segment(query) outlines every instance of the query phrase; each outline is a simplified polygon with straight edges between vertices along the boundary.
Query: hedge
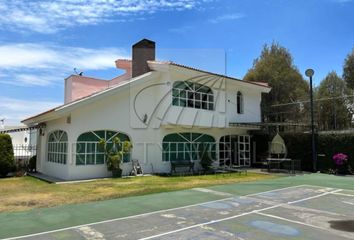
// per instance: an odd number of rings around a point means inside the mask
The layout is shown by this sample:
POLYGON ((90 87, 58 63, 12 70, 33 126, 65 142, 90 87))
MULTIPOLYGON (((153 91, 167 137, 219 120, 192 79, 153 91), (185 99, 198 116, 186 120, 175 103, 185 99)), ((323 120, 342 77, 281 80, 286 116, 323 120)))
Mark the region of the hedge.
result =
MULTIPOLYGON (((336 167, 331 157, 336 153, 342 152, 349 156, 348 164, 354 169, 354 134, 320 134, 316 136, 317 153, 319 154, 317 164, 317 170, 322 171, 327 171, 336 167)), ((301 160, 302 171, 313 171, 312 158, 312 148, 311 133, 280 133, 284 140, 288 151, 288 158, 297 159, 301 160)), ((271 141, 273 137, 266 134, 254 134, 253 139, 256 143, 256 153, 258 158, 263 157, 268 155, 268 145, 271 141)))
POLYGON ((15 165, 13 148, 12 143, 11 137, 7 134, 0 134, 0 176, 4 177, 8 175, 7 174, 13 170, 15 165))

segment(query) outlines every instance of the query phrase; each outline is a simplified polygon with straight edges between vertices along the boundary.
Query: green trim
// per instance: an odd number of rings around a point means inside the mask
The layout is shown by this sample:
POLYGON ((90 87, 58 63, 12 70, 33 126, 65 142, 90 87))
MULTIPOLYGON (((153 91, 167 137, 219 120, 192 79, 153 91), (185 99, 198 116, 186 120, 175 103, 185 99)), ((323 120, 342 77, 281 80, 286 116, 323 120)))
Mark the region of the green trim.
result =
MULTIPOLYGON (((96 165, 105 163, 105 157, 103 149, 99 145, 100 140, 103 139, 107 142, 107 148, 110 149, 113 147, 112 139, 117 137, 121 140, 122 144, 125 141, 130 141, 130 138, 125 134, 117 131, 105 130, 97 130, 83 133, 78 137, 76 147, 76 165, 96 165)), ((131 154, 130 153, 123 156, 123 162, 130 162, 131 158, 131 154)), ((121 143, 118 147, 118 151, 121 151, 122 147, 121 143)))
POLYGON ((162 161, 191 161, 200 160, 200 151, 206 149, 207 146, 208 151, 212 153, 212 158, 215 159, 216 145, 215 139, 211 136, 206 134, 196 133, 191 133, 187 132, 185 133, 174 133, 166 135, 163 139, 162 146, 163 149, 162 154, 162 161))

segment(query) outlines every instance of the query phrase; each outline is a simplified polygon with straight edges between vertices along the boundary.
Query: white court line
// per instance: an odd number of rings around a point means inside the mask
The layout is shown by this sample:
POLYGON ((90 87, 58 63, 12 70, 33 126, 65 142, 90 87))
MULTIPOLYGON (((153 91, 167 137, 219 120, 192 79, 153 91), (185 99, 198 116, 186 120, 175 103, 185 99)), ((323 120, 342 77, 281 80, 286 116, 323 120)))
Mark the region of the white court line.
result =
MULTIPOLYGON (((256 214, 272 218, 278 219, 280 220, 289 222, 306 226, 318 229, 327 231, 331 233, 334 233, 328 229, 330 228, 328 228, 322 227, 310 224, 307 223, 294 220, 293 220, 286 218, 281 217, 270 214, 269 214, 258 212, 256 214)), ((353 238, 348 236, 345 234, 336 231, 335 233, 341 236, 349 239, 353 239, 353 238)))
POLYGON ((341 189, 336 189, 338 190, 334 190, 330 192, 326 192, 319 195, 313 196, 298 200, 294 201, 291 201, 286 204, 292 204, 305 201, 313 199, 324 196, 330 194, 335 193, 343 190, 341 189))
POLYGON ((143 238, 138 239, 141 240, 146 240, 164 236, 183 231, 199 227, 216 223, 233 219, 244 216, 254 213, 258 213, 256 212, 261 211, 272 209, 280 206, 284 204, 278 204, 276 205, 261 209, 243 213, 225 218, 220 219, 198 224, 183 228, 167 232, 156 235, 151 236, 143 238))
MULTIPOLYGON (((282 203, 268 207, 243 213, 225 218, 216 220, 209 221, 207 222, 194 225, 188 227, 182 228, 167 232, 139 239, 140 240, 147 240, 156 238, 172 234, 191 229, 199 227, 229 220, 237 218, 255 213, 257 213, 268 210, 286 205, 290 205, 290 204, 317 198, 330 194, 332 192, 327 192, 318 195, 302 199, 299 200, 286 203, 282 203)), ((338 190, 331 191, 334 192, 341 191, 341 189, 336 189, 338 190)))
POLYGON ((219 196, 232 196, 234 195, 226 192, 217 191, 205 188, 193 188, 190 190, 192 190, 200 192, 208 193, 213 194, 219 196))
POLYGON ((354 203, 353 202, 343 201, 342 200, 343 203, 351 205, 354 205, 354 203))
POLYGON ((194 204, 173 208, 161 210, 154 211, 146 213, 129 216, 100 221, 91 223, 78 225, 54 230, 46 231, 38 233, 31 234, 14 237, 0 239, 1 240, 14 240, 24 238, 33 237, 42 235, 47 234, 54 233, 62 231, 75 229, 80 227, 89 226, 106 223, 133 218, 134 218, 160 213, 177 210, 207 204, 221 201, 230 200, 236 197, 246 197, 275 191, 274 192, 282 190, 301 187, 306 186, 304 185, 295 185, 297 186, 292 186, 265 191, 246 195, 235 196, 221 199, 194 204))
MULTIPOLYGON (((243 196, 247 197, 254 196, 260 194, 268 193, 273 192, 275 192, 288 189, 293 188, 304 187, 309 185, 295 185, 297 186, 292 186, 288 187, 280 188, 272 190, 265 191, 251 194, 245 195, 243 196)), ((322 186, 321 188, 323 188, 322 186)))
MULTIPOLYGON (((333 187, 329 187, 317 185, 304 184, 300 186, 310 187, 323 188, 338 189, 338 188, 333 187)), ((341 188, 342 191, 353 191, 354 193, 354 190, 350 189, 345 189, 341 188)), ((336 194, 338 194, 337 192, 336 194)), ((354 196, 353 194, 352 196, 354 196)))
POLYGON ((257 212, 256 214, 269 217, 272 218, 273 218, 285 221, 299 224, 311 227, 316 228, 323 230, 327 230, 327 228, 324 228, 317 226, 302 222, 294 220, 292 220, 285 218, 273 215, 260 212, 257 212))
POLYGON ((354 195, 350 194, 340 193, 333 193, 331 194, 337 195, 350 197, 354 197, 354 195))

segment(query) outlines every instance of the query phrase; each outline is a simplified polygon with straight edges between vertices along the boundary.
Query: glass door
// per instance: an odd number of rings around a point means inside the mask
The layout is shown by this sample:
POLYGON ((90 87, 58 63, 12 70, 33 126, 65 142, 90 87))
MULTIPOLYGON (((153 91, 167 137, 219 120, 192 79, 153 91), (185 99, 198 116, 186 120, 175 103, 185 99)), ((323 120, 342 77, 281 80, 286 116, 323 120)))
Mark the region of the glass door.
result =
POLYGON ((238 151, 237 149, 238 154, 238 158, 237 165, 240 166, 244 167, 245 166, 249 167, 251 165, 250 150, 250 136, 248 135, 240 135, 242 136, 238 136, 238 151))

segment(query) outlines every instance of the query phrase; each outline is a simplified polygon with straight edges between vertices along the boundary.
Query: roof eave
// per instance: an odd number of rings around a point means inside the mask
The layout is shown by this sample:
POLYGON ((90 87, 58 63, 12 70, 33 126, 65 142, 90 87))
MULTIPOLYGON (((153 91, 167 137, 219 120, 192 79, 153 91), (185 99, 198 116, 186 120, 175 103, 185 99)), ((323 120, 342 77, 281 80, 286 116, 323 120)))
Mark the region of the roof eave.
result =
POLYGON ((112 95, 119 91, 135 84, 140 80, 144 78, 150 78, 154 72, 149 72, 142 75, 136 77, 132 79, 128 82, 123 83, 123 84, 112 87, 83 98, 67 104, 59 106, 55 108, 39 114, 23 120, 21 122, 28 126, 35 125, 44 122, 57 119, 61 117, 64 117, 70 113, 75 109, 83 105, 91 103, 93 101, 101 99, 104 97, 112 95))

